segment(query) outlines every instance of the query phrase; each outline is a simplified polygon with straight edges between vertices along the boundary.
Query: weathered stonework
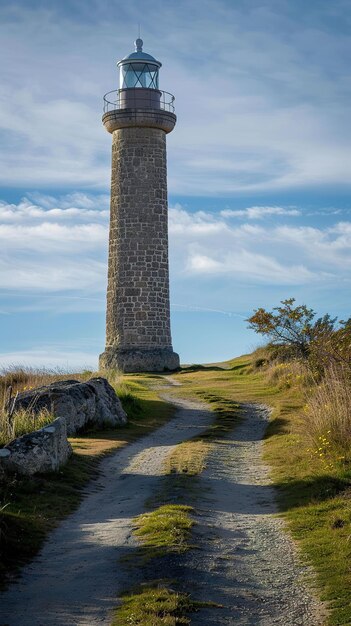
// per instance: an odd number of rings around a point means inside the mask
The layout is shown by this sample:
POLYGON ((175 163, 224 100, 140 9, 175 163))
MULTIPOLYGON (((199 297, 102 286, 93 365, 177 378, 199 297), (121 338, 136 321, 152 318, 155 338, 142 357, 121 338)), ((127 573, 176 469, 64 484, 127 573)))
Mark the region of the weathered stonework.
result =
POLYGON ((76 380, 66 380, 53 383, 49 385, 20 393, 15 402, 15 410, 25 409, 37 415, 44 408, 56 417, 65 417, 68 437, 88 427, 103 428, 107 426, 114 427, 125 424, 127 420, 127 416, 112 386, 103 378, 93 378, 84 383, 76 380))
POLYGON ((33 475, 38 473, 56 471, 65 464, 72 452, 71 446, 66 437, 72 435, 88 427, 105 428, 114 428, 127 422, 127 416, 116 393, 106 379, 100 378, 94 378, 85 383, 74 380, 67 380, 21 393, 16 397, 15 410, 24 409, 36 415, 43 409, 47 409, 56 418, 52 423, 38 430, 19 437, 0 449, 0 480, 9 473, 17 473, 25 475, 33 475))
POLYGON ((132 111, 124 109, 113 111, 104 115, 103 120, 108 131, 112 133, 112 157, 111 202, 107 304, 106 348, 100 359, 100 368, 116 368, 126 372, 175 370, 179 367, 179 356, 173 352, 170 325, 168 246, 168 227, 166 135, 174 126, 176 119, 174 114, 164 111, 132 111))
POLYGON ((72 453, 72 449, 67 439, 67 427, 65 417, 59 417, 49 425, 41 429, 22 436, 16 439, 5 447, 0 449, 0 473, 18 473, 24 475, 32 475, 45 472, 57 471, 61 466, 65 464, 72 453))

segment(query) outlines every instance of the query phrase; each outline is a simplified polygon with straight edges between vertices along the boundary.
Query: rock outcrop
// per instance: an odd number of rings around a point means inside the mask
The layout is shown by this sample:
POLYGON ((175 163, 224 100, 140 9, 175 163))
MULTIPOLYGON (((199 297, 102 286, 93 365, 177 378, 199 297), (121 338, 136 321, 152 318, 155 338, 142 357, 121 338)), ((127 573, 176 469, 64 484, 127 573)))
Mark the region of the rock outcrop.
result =
POLYGON ((21 436, 0 450, 0 466, 3 472, 8 473, 18 473, 24 475, 32 475, 38 473, 57 471, 62 465, 66 463, 72 452, 71 446, 67 440, 66 420, 61 417, 56 419, 49 425, 34 432, 21 436))
POLYGON ((68 437, 89 426, 101 428, 108 426, 113 427, 126 423, 128 417, 122 407, 121 403, 112 386, 103 378, 94 378, 84 383, 74 380, 67 380, 58 382, 26 392, 20 393, 16 399, 15 410, 24 409, 36 413, 45 408, 56 417, 65 417, 68 437))
POLYGON ((14 410, 24 409, 34 414, 38 414, 43 409, 47 409, 53 416, 53 422, 37 431, 19 437, 4 447, 0 449, 0 477, 7 473, 16 473, 28 475, 58 470, 68 459, 73 451, 66 437, 90 427, 100 428, 113 427, 126 423, 127 416, 116 393, 105 378, 94 378, 84 383, 74 380, 67 380, 21 393, 16 398, 14 410))

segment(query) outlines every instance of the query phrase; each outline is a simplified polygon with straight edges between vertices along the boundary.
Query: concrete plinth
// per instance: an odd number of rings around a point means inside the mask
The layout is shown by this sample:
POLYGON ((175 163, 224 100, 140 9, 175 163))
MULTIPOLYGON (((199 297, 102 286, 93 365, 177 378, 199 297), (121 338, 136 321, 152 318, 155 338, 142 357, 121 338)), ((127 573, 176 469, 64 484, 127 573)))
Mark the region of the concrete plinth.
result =
POLYGON ((170 348, 141 348, 121 349, 117 347, 106 348, 105 352, 100 355, 99 363, 100 369, 116 369, 126 373, 149 372, 156 372, 173 371, 179 368, 180 364, 179 359, 179 355, 170 348))

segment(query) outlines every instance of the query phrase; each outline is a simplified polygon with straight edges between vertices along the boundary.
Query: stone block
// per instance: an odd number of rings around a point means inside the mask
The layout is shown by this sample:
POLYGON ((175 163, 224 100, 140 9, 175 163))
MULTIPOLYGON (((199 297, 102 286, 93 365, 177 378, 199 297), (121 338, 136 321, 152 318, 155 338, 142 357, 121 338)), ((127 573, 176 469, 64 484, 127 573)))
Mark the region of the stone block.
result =
POLYGON ((67 439, 67 430, 65 418, 59 417, 53 421, 50 425, 29 434, 24 435, 16 439, 0 450, 0 467, 3 473, 17 473, 23 475, 32 475, 46 472, 57 471, 61 466, 65 464, 72 453, 72 449, 67 439))
POLYGON ((114 427, 126 423, 127 418, 120 401, 114 390, 105 378, 94 378, 84 383, 74 380, 66 380, 19 394, 15 404, 15 410, 20 409, 29 410, 35 414, 45 408, 56 417, 64 417, 67 425, 67 434, 72 435, 84 429, 88 426, 101 427, 109 426, 114 427))

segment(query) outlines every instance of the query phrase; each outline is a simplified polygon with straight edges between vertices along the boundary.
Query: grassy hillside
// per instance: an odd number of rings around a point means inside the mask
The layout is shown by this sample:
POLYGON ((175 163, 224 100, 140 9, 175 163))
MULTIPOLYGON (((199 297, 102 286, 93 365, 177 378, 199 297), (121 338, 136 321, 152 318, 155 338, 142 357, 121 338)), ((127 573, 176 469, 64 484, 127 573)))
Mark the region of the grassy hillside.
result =
POLYGON ((257 402, 271 406, 272 412, 265 440, 265 458, 272 469, 272 477, 278 489, 279 506, 303 555, 316 569, 321 597, 331 609, 329 624, 338 626, 351 624, 351 572, 350 563, 351 541, 351 453, 349 443, 345 443, 343 454, 336 448, 329 450, 327 444, 333 433, 326 433, 320 438, 320 445, 313 445, 310 429, 306 428, 306 403, 316 391, 309 380, 292 364, 265 366, 260 352, 253 355, 244 356, 222 364, 225 369, 215 366, 188 368, 175 377, 182 385, 179 392, 183 395, 196 396, 212 404, 216 411, 224 412, 228 403, 257 402))
MULTIPOLYGON (((166 473, 187 476, 188 486, 204 468, 207 454, 214 442, 235 425, 240 417, 240 404, 248 402, 264 403, 273 409, 265 440, 265 459, 271 468, 273 479, 278 489, 279 506, 303 555, 316 569, 320 594, 330 607, 329 625, 338 626, 351 624, 350 588, 351 584, 350 554, 351 544, 351 464, 349 440, 339 441, 332 429, 326 427, 327 422, 311 422, 310 406, 317 384, 295 363, 268 364, 265 353, 260 351, 222 364, 188 367, 173 376, 182 386, 172 388, 172 394, 202 399, 214 409, 215 421, 202 437, 178 446, 167 461, 166 473)), ((159 398, 157 390, 150 389, 159 377, 148 375, 127 375, 121 379, 110 373, 113 384, 117 385, 124 405, 131 418, 128 426, 113 431, 87 434, 71 439, 75 454, 59 475, 49 475, 26 479, 14 479, 2 486, 0 524, 1 565, 0 574, 2 581, 24 561, 35 554, 47 532, 79 504, 82 488, 90 478, 96 475, 99 461, 103 455, 125 445, 162 424, 173 415, 174 408, 159 398)), ((165 602, 178 614, 180 604, 190 610, 188 601, 163 589, 157 593, 166 594, 165 602)), ((340 394, 331 403, 319 404, 324 415, 333 415, 343 407, 334 408, 340 394)), ((156 514, 151 523, 167 522, 168 512, 162 509, 162 515, 156 514)), ((137 599, 129 595, 127 602, 135 608, 137 599)), ((164 502, 160 501, 154 506, 166 505, 171 498, 168 492, 164 502)))

